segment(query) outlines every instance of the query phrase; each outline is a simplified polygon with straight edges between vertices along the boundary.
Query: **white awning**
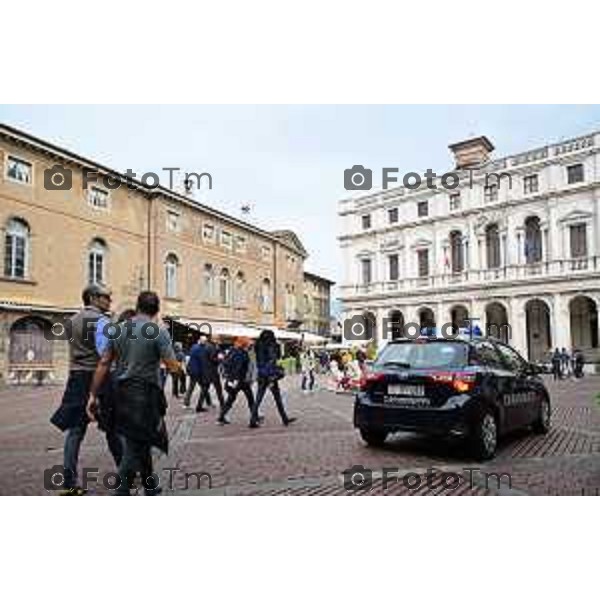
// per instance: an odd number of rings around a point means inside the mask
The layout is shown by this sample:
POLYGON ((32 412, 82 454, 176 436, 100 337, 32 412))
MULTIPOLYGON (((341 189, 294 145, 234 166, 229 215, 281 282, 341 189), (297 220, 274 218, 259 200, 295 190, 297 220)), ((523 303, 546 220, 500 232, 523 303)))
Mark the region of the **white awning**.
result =
POLYGON ((200 333, 210 334, 214 336, 237 337, 242 337, 257 338, 260 334, 261 329, 234 322, 221 322, 206 320, 194 320, 184 318, 173 321, 200 333))
POLYGON ((312 333, 308 332, 304 332, 300 334, 303 336, 304 343, 309 344, 322 344, 328 341, 328 338, 312 333))

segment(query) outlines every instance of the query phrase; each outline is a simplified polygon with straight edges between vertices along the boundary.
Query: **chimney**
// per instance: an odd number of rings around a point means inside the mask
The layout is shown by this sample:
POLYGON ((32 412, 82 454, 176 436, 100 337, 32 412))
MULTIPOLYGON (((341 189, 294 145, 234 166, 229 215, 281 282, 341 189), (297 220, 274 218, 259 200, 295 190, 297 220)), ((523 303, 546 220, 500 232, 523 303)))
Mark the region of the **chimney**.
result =
POLYGON ((456 169, 461 169, 477 167, 487 161, 490 154, 495 148, 486 136, 481 136, 455 143, 450 145, 449 148, 454 154, 456 165, 456 169))

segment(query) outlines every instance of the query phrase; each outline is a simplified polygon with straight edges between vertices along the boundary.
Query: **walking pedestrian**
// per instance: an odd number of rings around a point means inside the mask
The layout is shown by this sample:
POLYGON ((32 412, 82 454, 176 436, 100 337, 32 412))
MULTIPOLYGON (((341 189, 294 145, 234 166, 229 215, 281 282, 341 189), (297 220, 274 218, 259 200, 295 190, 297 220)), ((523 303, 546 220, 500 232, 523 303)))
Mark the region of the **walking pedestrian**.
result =
POLYGON ((277 363, 281 356, 281 352, 273 331, 269 330, 263 330, 258 339, 255 347, 257 364, 258 384, 256 400, 254 404, 250 421, 250 427, 255 428, 260 426, 259 412, 260 406, 267 390, 270 389, 283 424, 286 426, 297 420, 293 417, 288 417, 285 410, 278 381, 285 376, 284 369, 280 366, 277 363))
POLYGON ((168 331, 159 326, 156 318, 160 310, 160 300, 153 291, 143 291, 138 298, 135 317, 111 339, 96 369, 90 391, 87 408, 88 416, 93 420, 98 400, 97 396, 113 362, 117 363, 116 383, 118 400, 115 405, 115 429, 122 439, 124 451, 118 470, 120 482, 116 495, 129 495, 135 476, 139 471, 146 496, 160 493, 158 478, 153 470, 151 448, 156 447, 166 453, 168 449, 168 437, 164 421, 166 410, 166 400, 160 384, 160 366, 162 361, 170 372, 177 372, 182 367, 176 358, 168 331))
POLYGON ((564 346, 561 350, 561 369, 564 377, 569 378, 571 374, 570 369, 570 355, 564 346))
POLYGON ((301 388, 304 393, 313 392, 315 381, 315 376, 316 358, 314 352, 311 348, 309 348, 301 353, 301 359, 302 379, 301 388), (308 390, 307 387, 307 382, 308 384, 308 390))
POLYGON ((585 358, 583 352, 580 350, 574 350, 574 373, 576 378, 582 378, 584 375, 584 370, 585 358))
POLYGON ((224 425, 229 423, 227 416, 233 405, 239 393, 243 392, 247 400, 250 416, 252 416, 254 401, 252 386, 253 377, 251 360, 248 351, 250 344, 249 338, 244 337, 240 337, 236 339, 233 347, 228 354, 223 364, 223 368, 226 381, 225 388, 228 394, 227 400, 221 410, 218 422, 224 425))
POLYGON ((186 375, 185 366, 186 356, 183 350, 183 346, 181 342, 174 342, 174 348, 176 359, 180 364, 181 368, 179 371, 171 373, 172 385, 172 394, 175 398, 179 398, 179 394, 186 394, 186 375))
MULTIPOLYGON (((97 322, 102 318, 106 318, 111 306, 111 292, 100 285, 90 285, 84 289, 82 294, 83 308, 70 320, 71 336, 69 351, 69 373, 61 404, 50 419, 51 423, 65 433, 63 462, 64 474, 63 495, 81 495, 87 492, 77 485, 78 481, 77 468, 80 448, 85 436, 89 422, 86 412, 86 404, 93 378, 99 359, 96 343, 97 322)), ((120 440, 111 427, 106 433, 107 444, 117 466, 121 459, 121 449, 120 440)))
POLYGON ((561 354, 558 348, 555 348, 551 358, 552 366, 553 379, 556 381, 562 379, 561 367, 562 361, 561 354))

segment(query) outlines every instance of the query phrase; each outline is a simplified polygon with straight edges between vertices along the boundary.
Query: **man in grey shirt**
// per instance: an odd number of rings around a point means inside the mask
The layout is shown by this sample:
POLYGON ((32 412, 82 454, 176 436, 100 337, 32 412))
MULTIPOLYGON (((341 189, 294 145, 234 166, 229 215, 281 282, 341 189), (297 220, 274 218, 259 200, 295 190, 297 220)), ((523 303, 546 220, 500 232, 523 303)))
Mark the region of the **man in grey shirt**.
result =
POLYGON ((162 361, 170 372, 178 372, 181 368, 176 358, 168 332, 157 324, 157 316, 160 310, 160 300, 153 291, 141 292, 138 298, 135 317, 120 327, 112 326, 109 333, 109 344, 98 365, 91 388, 87 414, 93 419, 96 407, 96 397, 113 361, 117 363, 116 372, 115 429, 123 437, 124 453, 119 468, 120 484, 117 494, 129 495, 136 472, 140 472, 146 495, 155 495, 158 490, 158 481, 153 472, 151 450, 153 445, 166 452, 168 448, 168 441, 163 419, 166 409, 166 403, 160 382, 160 366, 162 361))
MULTIPOLYGON (((69 322, 70 332, 70 356, 69 375, 61 404, 51 418, 51 423, 66 433, 64 444, 64 495, 82 495, 86 491, 77 485, 77 471, 79 451, 87 430, 88 420, 86 413, 86 405, 93 377, 99 358, 95 342, 95 333, 98 322, 105 320, 111 304, 111 294, 109 290, 96 284, 87 286, 83 291, 82 298, 84 306, 69 322)), ((122 451, 120 438, 111 430, 107 430, 105 435, 116 465, 120 463, 122 451)))

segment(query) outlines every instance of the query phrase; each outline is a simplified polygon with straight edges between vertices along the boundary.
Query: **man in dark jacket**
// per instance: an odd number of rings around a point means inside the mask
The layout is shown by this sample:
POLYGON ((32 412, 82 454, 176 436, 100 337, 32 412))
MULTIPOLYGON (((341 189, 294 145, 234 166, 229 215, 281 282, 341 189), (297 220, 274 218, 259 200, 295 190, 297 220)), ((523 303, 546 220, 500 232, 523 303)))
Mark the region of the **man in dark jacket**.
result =
POLYGON ((224 367, 226 383, 225 386, 228 393, 228 397, 221 411, 218 421, 222 425, 229 424, 227 414, 231 409, 240 391, 243 392, 246 397, 250 414, 252 414, 254 399, 252 389, 252 367, 248 349, 251 343, 249 339, 245 337, 241 337, 236 339, 234 346, 229 353, 224 362, 224 367))
MULTIPOLYGON (((64 495, 81 495, 86 492, 77 485, 77 469, 80 446, 84 439, 89 421, 86 411, 86 404, 93 378, 99 359, 96 344, 96 334, 98 321, 103 318, 110 309, 111 301, 110 291, 97 285, 90 285, 84 289, 82 295, 83 309, 71 319, 68 326, 71 330, 70 349, 69 374, 61 405, 51 417, 50 422, 66 433, 64 444, 64 495)), ((121 446, 120 439, 113 430, 107 430, 106 435, 109 448, 117 465, 121 457, 121 446)))
MULTIPOLYGON (((199 343, 192 348, 189 365, 192 376, 200 386, 201 389, 195 412, 203 412, 206 410, 203 405, 211 406, 210 387, 214 386, 221 410, 223 409, 224 401, 222 386, 218 369, 219 365, 219 355, 218 350, 205 334, 199 338, 199 343)), ((191 393, 185 398, 189 405, 191 393)), ((190 388, 196 385, 191 383, 190 388)))
POLYGON ((156 447, 167 453, 168 440, 164 422, 166 403, 160 381, 160 366, 163 362, 171 373, 177 373, 182 369, 177 359, 167 330, 160 327, 156 321, 160 308, 159 298, 154 292, 146 291, 139 294, 135 317, 112 338, 97 367, 91 388, 87 414, 93 419, 98 392, 107 376, 113 361, 117 361, 117 401, 115 405, 115 429, 122 437, 124 444, 124 453, 119 468, 120 485, 117 491, 118 495, 129 495, 136 472, 140 473, 146 495, 154 495, 160 491, 157 476, 153 473, 151 448, 156 447))

